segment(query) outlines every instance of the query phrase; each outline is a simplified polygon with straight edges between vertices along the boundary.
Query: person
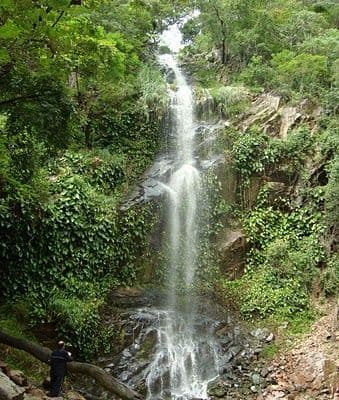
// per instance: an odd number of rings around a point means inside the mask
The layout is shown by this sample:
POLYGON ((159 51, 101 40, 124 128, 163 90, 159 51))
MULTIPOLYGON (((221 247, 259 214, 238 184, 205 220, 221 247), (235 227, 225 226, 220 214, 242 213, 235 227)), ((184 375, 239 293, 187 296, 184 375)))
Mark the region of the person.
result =
POLYGON ((51 368, 50 371, 50 376, 51 380, 50 385, 50 397, 58 397, 60 394, 64 378, 66 373, 67 363, 68 362, 72 361, 71 353, 65 350, 65 344, 63 341, 59 341, 56 350, 52 352, 50 363, 51 368))

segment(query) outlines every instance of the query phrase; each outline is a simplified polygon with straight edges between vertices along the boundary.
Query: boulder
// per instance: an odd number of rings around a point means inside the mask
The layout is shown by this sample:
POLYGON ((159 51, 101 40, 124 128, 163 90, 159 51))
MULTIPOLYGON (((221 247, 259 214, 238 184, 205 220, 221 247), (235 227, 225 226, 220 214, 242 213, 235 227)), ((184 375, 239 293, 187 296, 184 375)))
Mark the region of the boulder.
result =
POLYGON ((6 375, 2 372, 0 372, 0 399, 3 400, 22 400, 24 399, 24 395, 25 389, 17 385, 6 375))
POLYGON ((23 372, 19 370, 11 370, 8 375, 13 382, 20 386, 26 386, 27 384, 27 379, 23 372))
POLYGON ((224 384, 224 382, 220 379, 217 378, 216 380, 209 382, 207 390, 208 391, 208 395, 213 397, 222 398, 226 395, 228 390, 227 389, 224 384))
POLYGON ((173 69, 169 68, 166 74, 166 81, 168 84, 172 84, 174 83, 176 79, 176 75, 173 69))
POLYGON ((85 398, 81 395, 78 393, 74 391, 67 391, 65 397, 68 400, 85 400, 85 398))
MULTIPOLYGON (((50 398, 45 394, 46 393, 42 390, 37 388, 30 388, 26 393, 24 396, 24 400, 46 400, 50 398)), ((61 397, 57 397, 59 398, 54 398, 54 400, 61 399, 61 397)))
POLYGON ((244 234, 241 230, 234 230, 228 229, 221 233, 219 240, 219 252, 222 258, 222 263, 223 269, 229 277, 233 279, 239 277, 243 273, 243 269, 245 261, 246 247, 246 242, 244 234))

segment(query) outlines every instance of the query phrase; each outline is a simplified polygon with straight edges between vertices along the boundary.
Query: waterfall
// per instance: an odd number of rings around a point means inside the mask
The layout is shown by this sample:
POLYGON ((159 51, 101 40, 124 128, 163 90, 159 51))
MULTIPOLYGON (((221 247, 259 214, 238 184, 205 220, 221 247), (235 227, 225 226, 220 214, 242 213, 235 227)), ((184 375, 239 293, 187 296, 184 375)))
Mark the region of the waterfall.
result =
POLYGON ((177 25, 173 25, 162 36, 163 44, 170 48, 172 54, 160 55, 160 61, 175 77, 175 83, 170 91, 171 99, 172 130, 171 136, 174 142, 172 148, 175 158, 175 167, 167 182, 161 183, 167 193, 167 207, 166 242, 168 249, 168 261, 169 265, 167 279, 169 290, 166 310, 158 311, 157 342, 154 357, 149 369, 146 381, 148 399, 171 398, 190 399, 207 398, 207 383, 216 376, 218 367, 217 347, 209 326, 202 328, 197 322, 198 315, 197 310, 198 306, 194 292, 194 285, 198 260, 198 225, 202 186, 200 173, 195 164, 195 136, 196 126, 194 116, 194 103, 192 90, 178 64, 177 53, 181 45, 181 34, 177 25))

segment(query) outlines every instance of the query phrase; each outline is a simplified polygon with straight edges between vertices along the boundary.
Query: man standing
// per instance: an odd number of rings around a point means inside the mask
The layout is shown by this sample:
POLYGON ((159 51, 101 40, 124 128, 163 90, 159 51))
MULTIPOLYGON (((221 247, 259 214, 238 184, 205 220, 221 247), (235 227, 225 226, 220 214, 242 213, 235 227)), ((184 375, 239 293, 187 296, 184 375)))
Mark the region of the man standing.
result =
POLYGON ((51 367, 50 374, 51 380, 51 384, 50 397, 58 397, 61 391, 62 385, 66 372, 66 363, 72 361, 71 353, 65 350, 65 344, 63 341, 59 341, 58 344, 57 349, 52 353, 50 363, 51 367))

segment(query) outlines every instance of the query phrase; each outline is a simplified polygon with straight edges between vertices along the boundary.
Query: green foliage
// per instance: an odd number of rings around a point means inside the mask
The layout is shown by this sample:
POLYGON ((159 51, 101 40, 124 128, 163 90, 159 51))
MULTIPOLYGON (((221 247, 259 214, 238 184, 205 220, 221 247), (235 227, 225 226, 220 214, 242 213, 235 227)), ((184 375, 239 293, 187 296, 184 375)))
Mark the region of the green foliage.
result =
MULTIPOLYGON (((40 384, 48 372, 48 367, 29 354, 20 350, 3 345, 0 345, 0 352, 2 360, 8 364, 13 369, 20 370, 24 372, 26 376, 29 376, 36 384, 40 384)), ((0 330, 12 336, 25 339, 36 343, 36 338, 28 330, 24 320, 23 319, 26 315, 18 304, 12 304, 0 306, 0 330)))
POLYGON ((329 176, 329 180, 326 188, 325 199, 326 221, 327 219, 328 226, 336 226, 339 222, 339 214, 338 210, 339 198, 339 158, 337 154, 327 166, 327 172, 329 176))
POLYGON ((164 79, 159 70, 158 70, 150 66, 146 66, 140 71, 138 79, 138 83, 140 87, 141 94, 139 102, 139 106, 140 108, 148 119, 154 114, 154 117, 161 118, 166 110, 168 106, 169 100, 167 92, 167 88, 164 79))
POLYGON ((85 298, 81 299, 74 297, 65 296, 62 292, 54 292, 49 300, 48 308, 45 312, 51 320, 55 322, 56 326, 56 331, 59 337, 64 337, 67 342, 72 344, 80 353, 83 358, 88 359, 96 355, 106 353, 111 350, 112 336, 110 329, 100 324, 101 320, 100 313, 100 307, 103 301, 96 298, 91 298, 87 295, 85 298))
POLYGON ((236 79, 237 81, 245 83, 247 85, 252 87, 252 89, 259 89, 263 87, 268 86, 271 81, 273 80, 274 76, 274 71, 271 66, 266 63, 262 56, 254 55, 250 60, 246 68, 243 69, 236 79))
POLYGON ((338 7, 330 2, 315 4, 293 0, 287 2, 279 1, 244 0, 231 1, 227 0, 209 1, 195 0, 195 5, 202 12, 184 27, 184 31, 190 44, 183 53, 193 72, 198 79, 202 69, 216 68, 220 82, 241 85, 246 84, 255 92, 259 92, 263 89, 278 92, 287 100, 295 100, 305 96, 316 99, 320 96, 322 102, 324 102, 333 81, 335 68, 338 56, 337 24, 338 7), (200 29, 195 30, 191 28, 192 23, 200 29), (210 53, 218 56, 210 57, 210 53))
POLYGON ((274 283, 275 277, 271 270, 261 269, 251 278, 247 276, 248 280, 243 282, 247 289, 244 296, 242 304, 240 309, 242 314, 245 318, 264 318, 273 314, 277 314, 289 317, 305 308, 308 304, 308 296, 301 288, 300 283, 291 277, 279 282, 274 283))
POLYGON ((248 94, 245 88, 241 86, 222 86, 211 90, 210 92, 215 102, 218 111, 220 115, 228 117, 236 115, 241 112, 245 111, 248 104, 248 94))
POLYGON ((288 174, 292 175, 303 166, 305 160, 313 147, 314 141, 309 131, 306 127, 301 127, 291 132, 288 136, 286 140, 275 139, 260 131, 255 126, 244 133, 233 133, 234 142, 232 148, 232 156, 234 160, 236 170, 243 180, 243 184, 248 185, 250 177, 254 175, 269 175, 273 167, 283 170, 288 174))
POLYGON ((257 207, 253 210, 247 212, 243 220, 243 225, 250 248, 245 274, 241 278, 224 284, 227 297, 231 298, 239 307, 241 313, 246 319, 266 318, 272 315, 278 318, 290 318, 309 308, 309 297, 321 276, 320 266, 326 261, 326 253, 319 240, 320 236, 324 234, 325 230, 322 213, 306 207, 295 208, 291 211, 277 210, 267 204, 267 194, 264 189, 259 195, 257 207))
POLYGON ((279 346, 275 343, 269 343, 271 344, 266 345, 260 353, 260 355, 262 358, 270 360, 274 358, 277 354, 279 350, 279 346))
POLYGON ((1 199, 0 220, 2 235, 0 250, 3 268, 2 292, 9 297, 21 298, 23 294, 29 306, 30 323, 34 326, 42 322, 54 322, 57 328, 56 332, 68 338, 70 344, 76 348, 82 358, 90 358, 100 351, 108 350, 110 332, 101 326, 102 336, 95 334, 101 325, 100 314, 100 307, 106 288, 110 285, 131 284, 135 280, 140 263, 139 256, 146 247, 147 238, 155 217, 152 207, 135 208, 124 212, 119 211, 119 198, 124 190, 125 178, 124 157, 97 150, 92 152, 66 152, 64 156, 49 165, 49 175, 42 176, 44 182, 49 180, 49 187, 45 187, 44 198, 40 189, 13 181, 10 185, 8 181, 5 186, 5 196, 1 199), (89 284, 96 281, 97 285, 89 284))
POLYGON ((251 175, 260 173, 264 171, 264 165, 263 160, 266 159, 265 149, 268 147, 267 144, 269 140, 268 136, 256 130, 253 130, 240 135, 235 139, 232 150, 232 154, 234 158, 236 169, 246 181, 251 175))
POLYGON ((286 50, 275 55, 272 59, 272 65, 276 73, 274 80, 279 86, 283 92, 296 91, 303 95, 309 95, 314 96, 319 95, 322 90, 329 87, 330 79, 330 72, 328 68, 328 61, 326 56, 303 53, 297 55, 293 52, 286 50))
POLYGON ((113 199, 105 198, 102 194, 96 193, 84 179, 76 175, 58 177, 53 186, 53 195, 47 203, 40 205, 40 210, 35 209, 36 204, 16 198, 16 206, 19 210, 14 220, 10 209, 6 210, 2 216, 1 221, 3 236, 1 251, 2 260, 6 260, 5 277, 2 284, 6 293, 16 294, 34 288, 38 291, 48 291, 48 287, 60 276, 58 285, 74 276, 84 279, 100 278, 109 273, 119 277, 123 282, 128 282, 133 272, 133 261, 141 248, 146 234, 144 230, 146 216, 149 211, 145 210, 136 215, 136 210, 131 210, 126 214, 121 216, 121 223, 113 199), (10 244, 16 234, 21 238, 16 241, 15 249, 10 244), (20 259, 20 275, 18 275, 17 263, 20 259), (134 241, 137 236, 137 245, 134 241))
POLYGON ((316 36, 312 36, 300 44, 298 50, 303 53, 307 53, 315 55, 322 55, 328 57, 329 62, 334 62, 339 56, 339 47, 338 43, 339 39, 339 33, 337 29, 328 29, 320 35, 316 36))
POLYGON ((258 265, 252 265, 255 259, 251 258, 252 266, 243 277, 238 280, 225 283, 225 289, 238 297, 241 313, 246 319, 266 318, 272 315, 278 318, 290 318, 309 307, 309 294, 312 290, 315 280, 319 275, 318 263, 324 258, 324 252, 318 243, 317 236, 310 236, 300 240, 277 239, 266 246, 258 265))
POLYGON ((327 264, 327 268, 323 272, 320 279, 320 283, 323 293, 327 296, 338 296, 339 278, 339 259, 337 254, 333 254, 329 259, 327 264))

